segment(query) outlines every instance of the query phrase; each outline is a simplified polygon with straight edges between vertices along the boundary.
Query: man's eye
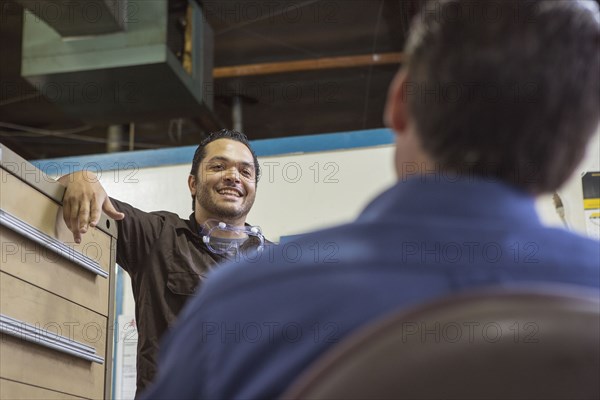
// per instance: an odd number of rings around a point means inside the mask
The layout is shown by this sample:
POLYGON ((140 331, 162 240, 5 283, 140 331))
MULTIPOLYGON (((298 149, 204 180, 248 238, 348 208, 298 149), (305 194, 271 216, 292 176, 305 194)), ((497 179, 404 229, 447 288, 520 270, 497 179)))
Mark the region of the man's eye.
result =
POLYGON ((243 169, 241 172, 244 176, 249 177, 253 176, 252 175, 252 171, 249 169, 243 169))
POLYGON ((211 167, 212 170, 223 170, 224 166, 221 164, 213 164, 211 167))

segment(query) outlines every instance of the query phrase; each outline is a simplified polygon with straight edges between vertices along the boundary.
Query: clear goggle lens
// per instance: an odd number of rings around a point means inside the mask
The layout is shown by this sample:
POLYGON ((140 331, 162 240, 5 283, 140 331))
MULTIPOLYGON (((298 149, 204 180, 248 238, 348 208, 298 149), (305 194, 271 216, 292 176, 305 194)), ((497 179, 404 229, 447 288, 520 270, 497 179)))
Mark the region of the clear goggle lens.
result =
POLYGON ((227 224, 223 222, 213 220, 209 220, 204 225, 202 240, 209 250, 216 254, 226 254, 235 252, 241 249, 255 249, 260 252, 264 249, 264 239, 260 227, 256 226, 248 226, 238 227, 227 224))

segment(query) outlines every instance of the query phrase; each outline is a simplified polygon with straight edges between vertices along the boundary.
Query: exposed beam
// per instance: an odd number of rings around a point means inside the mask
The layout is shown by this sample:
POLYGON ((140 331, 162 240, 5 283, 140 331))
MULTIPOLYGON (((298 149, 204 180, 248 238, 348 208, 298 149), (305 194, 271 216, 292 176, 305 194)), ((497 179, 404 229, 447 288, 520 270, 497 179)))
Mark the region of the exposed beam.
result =
POLYGON ((399 52, 393 53, 371 54, 364 55, 345 56, 281 62, 253 64, 213 68, 213 76, 215 79, 262 75, 268 75, 304 71, 310 71, 330 69, 351 68, 392 64, 400 64, 403 59, 403 53, 399 52))

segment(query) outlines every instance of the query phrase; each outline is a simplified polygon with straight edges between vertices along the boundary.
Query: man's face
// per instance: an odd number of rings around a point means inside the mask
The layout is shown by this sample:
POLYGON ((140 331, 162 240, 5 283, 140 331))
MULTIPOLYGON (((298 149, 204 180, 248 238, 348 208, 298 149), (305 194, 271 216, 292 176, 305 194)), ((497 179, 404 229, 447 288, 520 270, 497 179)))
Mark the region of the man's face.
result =
POLYGON ((220 220, 228 223, 243 224, 254 202, 256 193, 256 181, 254 160, 251 151, 242 143, 228 139, 218 139, 208 144, 205 149, 206 154, 199 167, 197 177, 190 177, 190 190, 192 195, 196 195, 196 218, 200 224, 211 218, 220 220))

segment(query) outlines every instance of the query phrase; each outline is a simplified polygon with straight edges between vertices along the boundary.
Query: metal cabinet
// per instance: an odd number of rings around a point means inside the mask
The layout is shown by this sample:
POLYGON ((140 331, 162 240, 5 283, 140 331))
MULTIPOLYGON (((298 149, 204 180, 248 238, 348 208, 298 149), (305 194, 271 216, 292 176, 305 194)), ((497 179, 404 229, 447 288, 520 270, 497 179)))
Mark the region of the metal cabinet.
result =
POLYGON ((111 398, 114 312, 115 265, 117 232, 115 221, 103 215, 99 225, 84 235, 80 244, 75 244, 71 233, 63 222, 61 203, 65 188, 4 146, 0 145, 0 345, 0 399, 111 398))

